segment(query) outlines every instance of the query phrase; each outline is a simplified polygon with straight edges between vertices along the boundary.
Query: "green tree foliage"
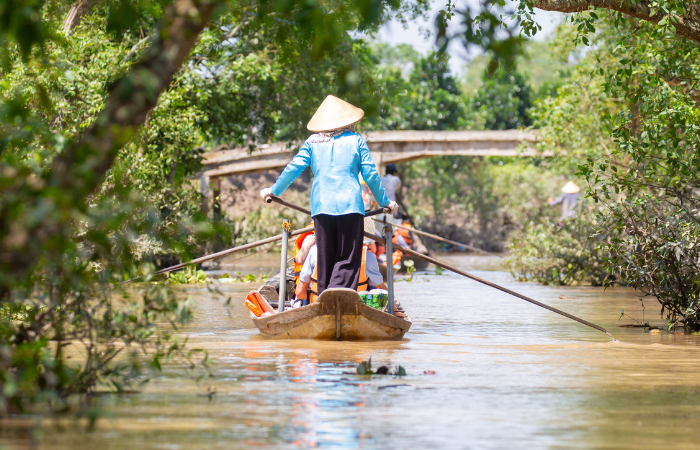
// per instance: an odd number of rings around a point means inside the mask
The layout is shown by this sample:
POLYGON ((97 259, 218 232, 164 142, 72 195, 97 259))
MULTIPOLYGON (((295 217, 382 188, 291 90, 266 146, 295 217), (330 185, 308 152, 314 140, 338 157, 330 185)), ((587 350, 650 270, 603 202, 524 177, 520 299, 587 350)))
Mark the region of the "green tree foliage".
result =
POLYGON ((176 326, 189 320, 191 303, 160 285, 144 284, 124 292, 120 281, 140 273, 148 276, 158 255, 177 255, 187 259, 201 250, 201 244, 226 231, 208 220, 197 208, 201 199, 189 178, 200 170, 201 146, 208 143, 259 143, 277 136, 297 136, 302 125, 296 121, 300 111, 309 112, 323 93, 313 91, 315 76, 323 88, 353 91, 361 79, 353 69, 358 66, 349 32, 371 31, 395 14, 404 20, 425 11, 425 2, 239 2, 222 0, 116 1, 91 2, 78 27, 65 34, 61 29, 71 4, 57 0, 45 2, 0 1, 0 303, 0 413, 26 410, 38 401, 49 400, 59 410, 69 394, 92 392, 100 385, 119 390, 139 375, 139 359, 145 355, 156 369, 170 358, 207 361, 184 348, 162 324, 176 326), (80 346, 83 361, 68 362, 65 346, 80 346))
POLYGON ((499 68, 492 75, 487 69, 484 73, 482 85, 478 89, 473 100, 476 109, 483 114, 484 125, 485 129, 502 130, 530 126, 532 122, 528 111, 532 106, 532 90, 526 82, 522 74, 513 69, 499 68))
MULTIPOLYGON (((74 50, 60 41, 37 38, 26 52, 19 37, 8 32, 4 38, 12 44, 3 50, 10 62, 3 70, 2 134, 1 190, 0 299, 1 345, 0 377, 3 382, 0 406, 3 413, 27 409, 34 401, 47 400, 60 410, 67 395, 94 391, 98 383, 120 389, 138 373, 134 358, 140 345, 156 367, 162 357, 187 356, 178 342, 156 325, 167 321, 174 325, 187 321, 191 311, 187 301, 157 287, 146 286, 133 292, 141 301, 128 301, 114 291, 109 285, 135 267, 134 249, 140 236, 148 236, 165 244, 187 244, 186 234, 192 233, 191 240, 201 239, 208 230, 180 229, 182 233, 165 234, 149 204, 131 189, 122 164, 116 164, 105 181, 103 177, 112 168, 120 150, 139 135, 138 129, 189 52, 197 35, 184 33, 183 26, 198 34, 213 12, 215 4, 196 4, 187 18, 179 17, 177 7, 165 11, 161 27, 167 38, 154 40, 148 53, 130 71, 118 66, 119 56, 115 44, 90 37, 74 50), (82 345, 85 356, 83 364, 67 364, 65 354, 67 345, 82 345), (79 67, 81 52, 94 52, 94 67, 79 67)), ((32 17, 57 36, 58 22, 45 21, 37 10, 32 17)))
POLYGON ((700 170, 700 104, 695 87, 700 80, 699 51, 697 45, 686 40, 678 41, 667 28, 644 23, 635 28, 620 27, 621 36, 616 51, 620 67, 602 68, 606 78, 605 88, 609 95, 624 98, 631 106, 615 116, 606 117, 613 129, 611 134, 616 144, 611 153, 589 158, 580 168, 591 184, 591 197, 608 207, 600 234, 607 237, 612 229, 620 235, 606 246, 611 254, 609 266, 632 286, 659 299, 670 325, 681 323, 692 329, 700 327, 700 296, 699 255, 696 248, 699 244, 700 170))
POLYGON ((365 127, 369 130, 445 130, 462 129, 468 127, 471 116, 456 79, 450 73, 448 55, 431 52, 420 58, 417 53, 409 50, 404 46, 393 49, 380 46, 377 50, 366 59, 369 72, 373 75, 381 100, 376 116, 369 119, 365 127))
MULTIPOLYGON (((612 51, 615 45, 614 30, 607 29, 596 39, 596 47, 579 59, 576 66, 567 77, 563 77, 555 95, 540 98, 535 102, 536 107, 532 109, 533 127, 539 130, 543 138, 538 144, 539 150, 559 156, 554 163, 564 166, 568 170, 575 172, 579 163, 589 157, 602 154, 611 155, 611 150, 615 145, 611 134, 612 124, 604 118, 618 114, 626 105, 624 98, 610 95, 605 89, 605 78, 598 70, 599 66, 616 67, 616 59, 612 51)), ((565 22, 559 25, 551 47, 554 52, 561 51, 561 59, 569 59, 574 49, 569 45, 575 36, 575 28, 565 22)))
MULTIPOLYGON (((571 64, 568 58, 570 52, 566 51, 566 58, 562 60, 560 52, 553 48, 551 40, 541 41, 528 40, 522 43, 523 51, 515 60, 515 67, 524 77, 533 92, 533 99, 544 96, 551 95, 552 90, 556 88, 563 77, 567 76, 571 64)), ((473 57, 468 64, 462 78, 462 87, 465 93, 471 97, 482 84, 485 71, 494 56, 487 54, 481 54, 473 57)))
MULTIPOLYGON (((619 3, 592 2, 589 10, 569 16, 577 32, 571 37, 574 44, 595 44, 590 52, 598 57, 590 60, 588 70, 581 71, 568 86, 560 90, 561 98, 545 106, 541 118, 552 119, 551 145, 559 143, 568 151, 585 158, 579 165, 580 174, 589 181, 589 196, 605 207, 598 219, 600 226, 595 234, 608 254, 607 267, 619 280, 659 300, 669 325, 682 324, 691 330, 700 327, 700 280, 698 276, 698 199, 700 164, 698 149, 699 97, 696 87, 700 79, 697 44, 700 40, 697 7, 686 2, 674 1, 650 2, 636 1, 619 3)), ((520 2, 521 18, 530 13, 533 6, 569 12, 572 2, 563 0, 554 2, 520 2)))
POLYGON ((590 238, 598 228, 594 214, 586 209, 580 208, 581 212, 574 218, 563 221, 541 220, 528 223, 525 228, 517 230, 511 237, 508 245, 509 255, 503 262, 503 266, 519 280, 535 281, 542 284, 565 285, 584 283, 599 286, 612 281, 597 240, 590 238))

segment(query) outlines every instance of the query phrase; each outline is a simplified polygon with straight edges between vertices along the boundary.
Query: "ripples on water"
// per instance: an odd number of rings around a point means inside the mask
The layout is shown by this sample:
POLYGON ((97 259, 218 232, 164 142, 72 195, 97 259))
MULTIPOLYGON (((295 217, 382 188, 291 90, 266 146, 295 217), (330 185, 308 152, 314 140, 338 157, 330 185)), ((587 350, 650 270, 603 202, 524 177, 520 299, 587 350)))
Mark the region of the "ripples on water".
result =
MULTIPOLYGON (((210 401, 203 388, 187 378, 186 369, 171 366, 155 376, 141 395, 105 396, 99 400, 109 418, 100 421, 97 432, 87 433, 69 427, 59 432, 45 426, 38 448, 104 449, 303 448, 307 447, 485 449, 522 448, 641 448, 652 447, 698 448, 700 408, 700 362, 697 336, 651 335, 638 329, 617 328, 620 308, 637 318, 642 315, 638 297, 630 290, 586 287, 550 287, 514 282, 491 257, 445 256, 449 263, 607 328, 618 340, 557 315, 454 274, 417 274, 415 283, 397 282, 397 295, 410 311, 415 324, 402 342, 335 342, 263 340, 254 329, 241 299, 254 285, 223 285, 222 290, 233 299, 230 307, 201 288, 187 289, 197 299, 196 320, 183 331, 193 347, 207 348, 215 365, 211 385, 217 392, 210 401), (409 374, 405 378, 355 376, 356 363, 371 357, 375 366, 402 364, 409 374)), ((29 433, 5 423, 0 441, 11 447, 24 448, 30 444, 29 433)), ((646 318, 662 326, 657 304, 647 299, 646 318)), ((259 260, 263 270, 272 269, 277 261, 259 260)), ((253 269, 257 261, 244 261, 243 271, 253 269)))

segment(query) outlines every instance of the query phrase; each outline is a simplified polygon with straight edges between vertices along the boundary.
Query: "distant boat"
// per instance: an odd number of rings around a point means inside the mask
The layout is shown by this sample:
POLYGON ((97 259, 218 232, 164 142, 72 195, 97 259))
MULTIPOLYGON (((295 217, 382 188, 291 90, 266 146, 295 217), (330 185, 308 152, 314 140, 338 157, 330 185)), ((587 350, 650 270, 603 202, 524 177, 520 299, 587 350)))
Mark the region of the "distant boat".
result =
MULTIPOLYGON (((403 319, 366 305, 362 301, 358 293, 352 289, 334 288, 325 290, 315 303, 300 308, 288 309, 283 312, 262 317, 257 317, 251 313, 253 322, 263 336, 279 339, 361 340, 400 340, 409 329, 412 323, 408 315, 403 319)), ((277 291, 271 286, 262 286, 259 291, 274 307, 277 303, 277 291)))

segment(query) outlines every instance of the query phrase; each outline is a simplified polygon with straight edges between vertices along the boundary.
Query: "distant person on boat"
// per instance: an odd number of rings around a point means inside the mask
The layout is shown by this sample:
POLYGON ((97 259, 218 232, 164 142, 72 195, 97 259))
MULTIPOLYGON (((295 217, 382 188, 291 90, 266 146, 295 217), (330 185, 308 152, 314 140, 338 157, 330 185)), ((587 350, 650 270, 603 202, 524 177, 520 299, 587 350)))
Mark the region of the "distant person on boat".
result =
MULTIPOLYGON (((402 228, 396 228, 394 236, 394 242, 398 244, 406 247, 413 248, 414 236, 412 231, 402 228)), ((401 212, 396 212, 395 217, 400 225, 407 228, 412 228, 408 215, 401 212)))
POLYGON ((547 203, 551 206, 562 204, 562 213, 561 218, 562 220, 575 217, 576 213, 576 209, 580 196, 580 187, 570 181, 561 188, 562 195, 555 199, 549 198, 547 203))
MULTIPOLYGON (((320 294, 318 286, 319 285, 318 270, 318 245, 311 246, 311 248, 300 272, 298 281, 295 291, 296 299, 301 301, 300 306, 316 302, 320 294)), ((369 291, 376 288, 386 290, 383 277, 380 271, 377 259, 374 253, 368 249, 373 241, 370 239, 364 239, 361 255, 361 265, 357 283, 351 287, 359 292, 369 291)), ((363 230, 371 234, 375 232, 374 221, 368 217, 363 219, 363 230)))
POLYGON ((386 191, 388 198, 393 201, 397 201, 397 194, 400 197, 399 191, 402 185, 401 179, 398 176, 398 172, 397 168, 395 164, 387 164, 385 169, 386 171, 386 176, 381 177, 381 181, 386 191))
POLYGON ((354 288, 359 278, 363 249, 363 221, 365 212, 359 176, 360 172, 380 207, 389 207, 392 214, 398 210, 398 205, 387 197, 365 141, 354 129, 354 125, 364 116, 365 111, 329 94, 307 124, 308 129, 315 133, 308 138, 271 188, 261 189, 260 194, 265 201, 269 195, 280 196, 305 169, 310 166, 314 175, 311 193, 311 214, 314 220, 317 251, 319 255, 317 263, 319 296, 326 288, 354 288))
MULTIPOLYGON (((392 201, 397 202, 397 205, 401 203, 400 191, 402 184, 401 180, 398 176, 398 171, 395 164, 387 164, 385 168, 386 175, 381 178, 382 185, 386 191, 387 197, 392 201)), ((384 214, 377 216, 378 220, 394 223, 399 223, 399 221, 394 218, 393 214, 384 214)))

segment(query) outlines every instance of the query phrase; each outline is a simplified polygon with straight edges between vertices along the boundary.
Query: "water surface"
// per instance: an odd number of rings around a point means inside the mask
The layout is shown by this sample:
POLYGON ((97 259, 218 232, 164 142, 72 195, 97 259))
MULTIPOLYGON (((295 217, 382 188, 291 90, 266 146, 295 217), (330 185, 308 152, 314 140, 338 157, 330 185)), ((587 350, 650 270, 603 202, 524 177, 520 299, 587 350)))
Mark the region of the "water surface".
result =
MULTIPOLYGON (((7 448, 86 449, 128 449, 299 448, 322 447, 375 449, 394 448, 487 449, 520 448, 697 448, 700 435, 700 349, 698 336, 650 334, 640 329, 617 328, 621 308, 634 317, 642 319, 641 303, 633 290, 586 287, 549 287, 517 282, 499 269, 496 258, 458 255, 442 257, 451 264, 607 328, 617 339, 452 273, 417 274, 416 281, 396 283, 397 293, 415 322, 403 342, 325 342, 298 340, 276 341, 262 339, 252 325, 241 298, 255 285, 238 284, 222 285, 221 290, 232 299, 230 307, 201 287, 186 288, 197 300, 196 319, 181 332, 193 346, 207 349, 214 364, 212 378, 196 384, 186 367, 171 365, 154 377, 141 394, 100 397, 99 402, 106 416, 91 434, 69 425, 58 431, 45 424, 38 433, 5 421, 0 440, 7 448), (371 357, 374 365, 403 365, 408 377, 355 376, 355 364, 371 357)), ((273 271, 277 259, 252 257, 222 265, 221 271, 273 271)), ((662 326, 658 304, 646 298, 645 319, 662 326)))

